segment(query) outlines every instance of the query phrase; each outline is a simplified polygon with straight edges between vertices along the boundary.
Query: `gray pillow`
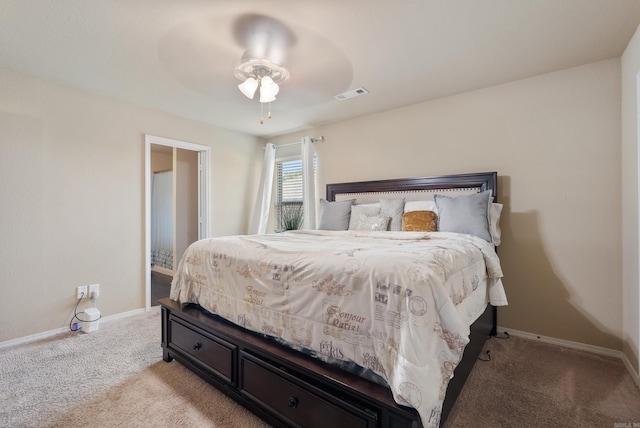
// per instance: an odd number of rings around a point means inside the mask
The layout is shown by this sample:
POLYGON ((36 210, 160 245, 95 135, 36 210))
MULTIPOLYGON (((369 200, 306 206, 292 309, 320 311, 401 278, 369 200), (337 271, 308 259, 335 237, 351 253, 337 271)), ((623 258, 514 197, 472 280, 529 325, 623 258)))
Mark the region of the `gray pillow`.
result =
POLYGON ((391 219, 388 230, 393 231, 402 231, 402 217, 404 213, 404 198, 400 198, 398 199, 380 199, 380 215, 389 216, 391 219))
POLYGON ((348 230, 351 211, 351 206, 355 203, 355 199, 336 202, 330 202, 324 199, 320 199, 320 219, 318 229, 321 230, 348 230))
POLYGON ((480 193, 452 198, 447 196, 436 194, 434 198, 438 211, 438 231, 464 233, 477 236, 491 242, 491 237, 489 229, 488 213, 488 209, 491 198, 491 191, 485 191, 480 193))

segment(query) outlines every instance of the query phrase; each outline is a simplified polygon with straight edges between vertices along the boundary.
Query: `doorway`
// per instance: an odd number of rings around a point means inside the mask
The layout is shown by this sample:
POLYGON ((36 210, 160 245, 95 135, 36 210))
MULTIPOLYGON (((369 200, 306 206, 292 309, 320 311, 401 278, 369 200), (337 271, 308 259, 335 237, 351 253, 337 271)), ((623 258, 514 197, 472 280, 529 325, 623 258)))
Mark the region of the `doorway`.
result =
MULTIPOLYGON (((210 212, 209 203, 209 147, 145 134, 145 306, 148 311, 152 305, 152 263, 161 268, 154 268, 155 279, 161 275, 171 275, 187 246, 194 241, 208 237, 210 212), (151 241, 158 241, 156 228, 152 231, 151 226, 157 224, 158 220, 152 199, 154 178, 158 178, 154 172, 169 176, 170 205, 164 223, 170 222, 167 230, 161 229, 162 234, 171 236, 161 238, 165 245, 159 251, 151 241)), ((168 177, 163 177, 166 182, 168 177)))

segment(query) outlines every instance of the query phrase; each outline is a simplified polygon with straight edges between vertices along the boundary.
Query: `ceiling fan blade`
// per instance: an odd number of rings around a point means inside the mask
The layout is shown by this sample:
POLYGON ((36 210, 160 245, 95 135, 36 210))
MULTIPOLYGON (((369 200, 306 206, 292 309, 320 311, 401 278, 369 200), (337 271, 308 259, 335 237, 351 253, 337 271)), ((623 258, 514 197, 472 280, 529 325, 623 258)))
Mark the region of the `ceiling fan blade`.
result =
POLYGON ((236 41, 245 51, 243 55, 243 60, 255 58, 268 60, 276 64, 282 65, 286 60, 286 56, 288 52, 296 43, 296 37, 289 27, 282 22, 274 18, 263 15, 255 14, 243 14, 236 19, 233 25, 233 36, 236 41))

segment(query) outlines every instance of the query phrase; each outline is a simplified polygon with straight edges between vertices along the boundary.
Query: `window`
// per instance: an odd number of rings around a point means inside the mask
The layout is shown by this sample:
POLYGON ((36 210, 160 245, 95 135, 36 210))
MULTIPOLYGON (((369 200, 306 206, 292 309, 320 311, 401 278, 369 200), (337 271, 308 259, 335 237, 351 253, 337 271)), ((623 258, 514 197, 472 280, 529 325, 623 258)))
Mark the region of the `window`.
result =
MULTIPOLYGON (((276 197, 275 206, 277 221, 277 227, 281 230, 292 230, 302 228, 303 197, 302 160, 299 158, 288 158, 282 160, 276 161, 276 197)), ((315 165, 316 163, 314 158, 314 179, 315 177, 315 165)))
POLYGON ((276 204, 277 228, 280 230, 294 230, 302 227, 303 184, 302 175, 302 159, 291 159, 276 162, 277 190, 276 204))

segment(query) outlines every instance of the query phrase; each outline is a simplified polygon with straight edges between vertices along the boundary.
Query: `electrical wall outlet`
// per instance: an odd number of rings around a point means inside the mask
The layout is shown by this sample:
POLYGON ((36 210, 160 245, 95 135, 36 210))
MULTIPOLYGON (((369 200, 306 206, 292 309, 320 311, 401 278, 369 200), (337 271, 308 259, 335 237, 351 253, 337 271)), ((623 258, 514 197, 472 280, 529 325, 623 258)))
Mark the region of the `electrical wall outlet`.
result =
POLYGON ((77 288, 77 299, 81 299, 88 296, 88 287, 86 286, 80 286, 78 287, 77 288))
POLYGON ((97 283, 95 284, 93 284, 89 285, 89 295, 91 299, 95 299, 98 298, 99 294, 99 284, 97 283))

